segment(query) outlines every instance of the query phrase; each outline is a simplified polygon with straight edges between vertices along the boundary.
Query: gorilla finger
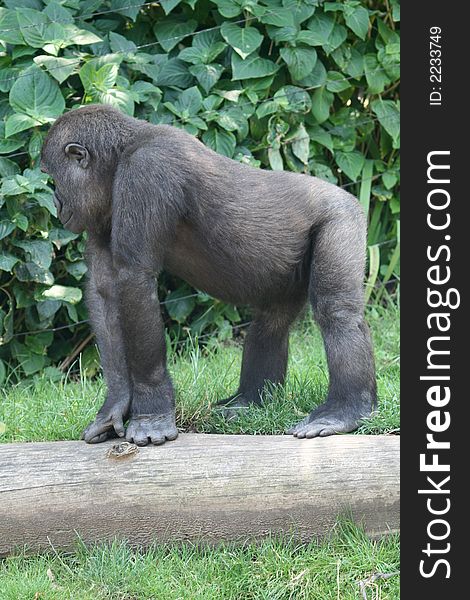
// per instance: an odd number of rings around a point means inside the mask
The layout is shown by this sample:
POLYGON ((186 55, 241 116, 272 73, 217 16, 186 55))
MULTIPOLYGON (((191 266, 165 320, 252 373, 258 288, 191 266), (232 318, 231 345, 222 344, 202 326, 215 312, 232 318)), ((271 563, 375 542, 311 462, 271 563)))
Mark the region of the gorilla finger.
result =
POLYGON ((317 423, 319 424, 312 425, 307 431, 305 437, 309 439, 319 436, 321 436, 321 432, 324 431, 331 430, 331 428, 325 423, 317 423))
POLYGON ((125 435, 125 430, 121 414, 113 417, 112 422, 113 427, 118 437, 124 437, 125 435))
POLYGON ((338 432, 338 431, 331 427, 327 427, 322 430, 319 435, 320 437, 324 437, 332 435, 336 435, 338 432))
POLYGON ((90 442, 90 440, 108 431, 111 427, 111 425, 107 424, 106 425, 101 422, 94 422, 87 427, 84 432, 83 438, 86 442, 90 442))
POLYGON ((109 436, 108 432, 104 432, 104 433, 98 435, 89 440, 85 440, 88 442, 86 443, 94 444, 103 442, 107 440, 109 436))
POLYGON ((166 434, 166 439, 170 441, 171 441, 175 440, 178 436, 178 431, 176 427, 173 429, 172 429, 167 433, 166 434))
POLYGON ((166 436, 160 433, 155 433, 157 434, 151 434, 150 438, 153 445, 159 445, 163 444, 166 440, 166 436))
POLYGON ((135 433, 133 437, 134 439, 134 443, 139 446, 144 446, 148 445, 148 437, 147 433, 143 428, 139 427, 135 433))
POLYGON ((303 419, 303 420, 289 428, 286 433, 291 435, 295 435, 295 434, 306 426, 308 422, 308 415, 307 417, 303 419))

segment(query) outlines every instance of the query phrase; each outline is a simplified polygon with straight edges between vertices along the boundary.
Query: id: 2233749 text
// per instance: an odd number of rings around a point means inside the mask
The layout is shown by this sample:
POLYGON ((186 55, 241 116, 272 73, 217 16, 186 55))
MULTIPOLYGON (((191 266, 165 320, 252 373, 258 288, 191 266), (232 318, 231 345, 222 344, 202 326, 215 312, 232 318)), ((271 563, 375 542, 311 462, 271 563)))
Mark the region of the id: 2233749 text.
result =
POLYGON ((429 32, 429 80, 431 84, 431 90, 429 96, 429 102, 430 106, 441 106, 442 102, 442 63, 441 28, 437 26, 431 26, 429 32))

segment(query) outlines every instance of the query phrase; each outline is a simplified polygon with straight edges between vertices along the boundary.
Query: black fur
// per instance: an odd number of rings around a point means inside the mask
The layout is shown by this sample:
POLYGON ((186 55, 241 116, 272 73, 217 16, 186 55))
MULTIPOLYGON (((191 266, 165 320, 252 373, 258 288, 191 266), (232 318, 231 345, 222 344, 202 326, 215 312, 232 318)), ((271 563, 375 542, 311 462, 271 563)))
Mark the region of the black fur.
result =
POLYGON ((91 105, 64 114, 51 128, 42 151, 42 168, 56 180, 56 203, 61 221, 74 232, 89 232, 88 255, 89 268, 88 303, 101 354, 109 394, 95 421, 83 432, 86 442, 102 441, 115 432, 141 445, 175 439, 174 394, 167 370, 163 327, 154 279, 163 268, 185 279, 193 286, 229 303, 251 305, 254 317, 245 343, 239 391, 223 402, 227 416, 250 403, 259 403, 265 382, 283 382, 287 364, 289 328, 309 298, 323 335, 330 374, 330 387, 326 402, 290 431, 299 438, 355 430, 360 419, 369 414, 376 401, 375 373, 369 332, 364 319, 363 281, 365 262, 366 222, 358 201, 346 191, 312 176, 259 170, 218 155, 186 132, 166 125, 155 126, 126 116, 109 106, 91 105))

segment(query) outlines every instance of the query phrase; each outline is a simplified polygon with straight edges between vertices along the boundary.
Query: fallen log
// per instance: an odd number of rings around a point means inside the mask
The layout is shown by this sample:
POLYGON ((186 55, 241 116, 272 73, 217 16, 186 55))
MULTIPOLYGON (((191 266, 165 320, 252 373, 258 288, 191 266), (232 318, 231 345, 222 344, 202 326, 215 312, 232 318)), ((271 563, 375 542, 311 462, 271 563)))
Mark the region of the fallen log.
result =
POLYGON ((0 445, 0 555, 6 555, 26 546, 31 551, 51 548, 71 549, 79 536, 86 543, 111 540, 117 538, 145 546, 152 542, 185 541, 219 542, 252 540, 281 533, 306 541, 327 534, 340 514, 349 514, 374 537, 399 530, 399 438, 395 436, 344 435, 301 441, 291 436, 261 436, 182 434, 177 440, 160 447, 146 447, 123 457, 109 456, 109 449, 118 441, 95 445, 78 442, 49 442, 0 445))

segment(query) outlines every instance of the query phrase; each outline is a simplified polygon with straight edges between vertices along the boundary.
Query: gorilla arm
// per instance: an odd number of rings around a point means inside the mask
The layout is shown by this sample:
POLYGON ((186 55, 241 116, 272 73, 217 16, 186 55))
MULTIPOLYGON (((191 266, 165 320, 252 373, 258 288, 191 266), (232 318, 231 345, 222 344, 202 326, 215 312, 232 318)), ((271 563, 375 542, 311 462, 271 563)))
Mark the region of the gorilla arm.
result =
MULTIPOLYGON (((122 160, 116 174, 113 189, 113 205, 111 251, 116 272, 115 289, 125 350, 132 388, 132 397, 126 439, 143 446, 150 440, 154 445, 176 438, 178 434, 175 423, 175 405, 173 388, 166 366, 166 351, 164 330, 157 293, 156 277, 162 269, 164 253, 176 224, 183 201, 183 196, 178 186, 160 185, 156 159, 149 148, 141 147, 122 160)), ((172 181, 166 173, 165 182, 172 181)))
POLYGON ((85 430, 82 435, 82 439, 89 443, 97 443, 106 440, 115 431, 120 438, 125 435, 124 424, 129 412, 131 397, 130 380, 126 360, 123 336, 115 288, 116 273, 112 263, 112 257, 108 241, 102 239, 96 236, 90 235, 88 242, 87 254, 89 271, 89 280, 87 288, 87 304, 94 331, 98 341, 102 366, 108 389, 106 399, 95 419, 85 430))

